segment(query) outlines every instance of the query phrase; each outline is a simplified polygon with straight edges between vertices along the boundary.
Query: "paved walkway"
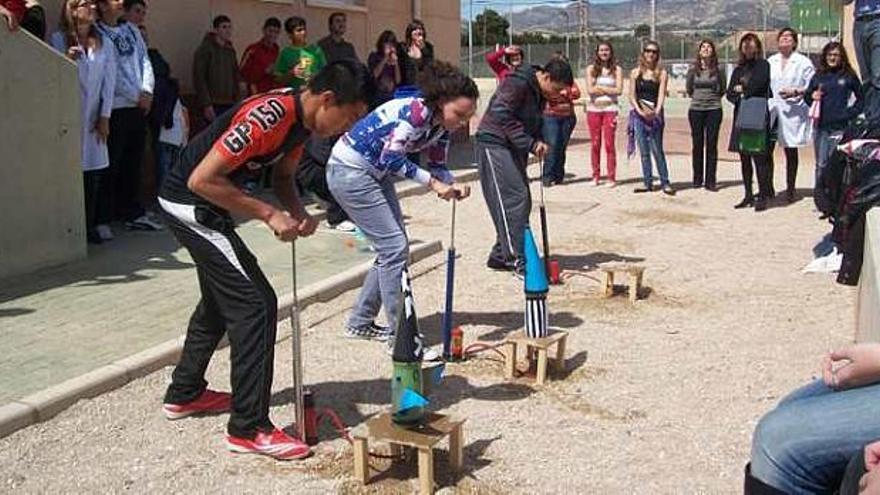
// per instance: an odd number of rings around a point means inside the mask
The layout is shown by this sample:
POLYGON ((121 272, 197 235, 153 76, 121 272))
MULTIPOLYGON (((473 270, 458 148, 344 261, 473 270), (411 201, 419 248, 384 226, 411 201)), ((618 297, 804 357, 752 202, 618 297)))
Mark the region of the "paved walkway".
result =
MULTIPOLYGON (((0 405, 90 371, 181 335, 199 295, 191 258, 169 233, 127 232, 118 227, 115 241, 90 248, 88 259, 4 281, 0 285, 0 383, 0 405)), ((299 287, 304 287, 369 260, 373 255, 352 245, 353 236, 327 229, 323 224, 316 236, 297 245, 299 287)), ((263 270, 278 294, 289 293, 291 284, 291 257, 289 244, 278 242, 262 223, 253 221, 240 225, 238 232, 257 257, 263 270)), ((470 164, 470 146, 459 146, 454 149, 451 163, 460 168, 470 164)))

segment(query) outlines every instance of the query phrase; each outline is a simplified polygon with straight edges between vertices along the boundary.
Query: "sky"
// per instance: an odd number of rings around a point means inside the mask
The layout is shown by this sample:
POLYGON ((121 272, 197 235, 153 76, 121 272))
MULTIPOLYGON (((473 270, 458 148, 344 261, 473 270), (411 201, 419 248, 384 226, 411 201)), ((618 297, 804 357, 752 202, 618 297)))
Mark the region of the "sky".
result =
MULTIPOLYGON (((482 12, 485 8, 491 8, 502 13, 507 13, 512 3, 514 11, 526 9, 532 7, 544 5, 551 6, 563 6, 574 3, 570 0, 472 0, 460 0, 462 12, 462 18, 467 19, 469 12, 471 1, 473 1, 473 10, 475 16, 482 12)), ((597 4, 604 3, 618 3, 624 0, 589 0, 589 3, 597 4)))

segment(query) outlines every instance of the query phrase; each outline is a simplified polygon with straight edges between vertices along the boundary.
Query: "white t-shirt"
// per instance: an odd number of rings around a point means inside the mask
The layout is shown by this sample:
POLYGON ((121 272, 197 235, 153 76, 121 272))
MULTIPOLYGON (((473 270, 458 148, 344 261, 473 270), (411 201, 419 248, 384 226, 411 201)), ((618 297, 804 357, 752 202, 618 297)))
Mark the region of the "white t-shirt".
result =
POLYGON ((183 112, 183 107, 179 98, 175 104, 172 117, 173 121, 173 126, 169 130, 162 126, 160 132, 159 141, 163 143, 169 144, 181 147, 185 145, 187 141, 186 128, 183 112))

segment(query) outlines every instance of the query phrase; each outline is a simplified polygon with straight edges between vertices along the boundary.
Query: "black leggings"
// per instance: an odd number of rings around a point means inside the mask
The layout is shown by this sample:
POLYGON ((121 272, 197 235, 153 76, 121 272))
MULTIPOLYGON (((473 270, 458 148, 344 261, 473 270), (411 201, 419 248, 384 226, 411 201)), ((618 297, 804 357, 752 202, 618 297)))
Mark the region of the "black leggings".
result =
MULTIPOLYGON (((786 186, 788 192, 794 192, 796 188, 796 182, 799 163, 799 157, 798 148, 793 148, 783 147, 786 163, 786 186)), ((775 141, 771 146, 769 157, 769 170, 770 174, 771 188, 773 180, 775 168, 773 157, 773 153, 775 149, 775 141)))
POLYGON ((767 155, 763 154, 759 155, 755 155, 740 153, 741 169, 746 198, 754 198, 752 181, 753 175, 757 175, 759 190, 759 196, 765 198, 769 198, 772 186, 772 182, 770 174, 770 161, 767 155))

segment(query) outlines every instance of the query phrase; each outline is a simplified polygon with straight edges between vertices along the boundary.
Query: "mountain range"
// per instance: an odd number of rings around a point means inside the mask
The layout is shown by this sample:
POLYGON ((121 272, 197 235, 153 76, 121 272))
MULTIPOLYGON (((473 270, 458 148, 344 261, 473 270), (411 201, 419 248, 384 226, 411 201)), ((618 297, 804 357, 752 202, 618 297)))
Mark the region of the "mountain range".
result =
MULTIPOLYGON (((657 25, 659 30, 718 30, 729 31, 743 29, 760 29, 763 25, 762 2, 751 0, 657 0, 657 25)), ((592 4, 588 6, 588 23, 591 31, 631 30, 637 25, 650 23, 650 2, 646 0, 631 0, 618 3, 592 4)), ((578 28, 578 10, 575 4, 567 7, 538 6, 515 12, 513 16, 514 33, 526 31, 547 31, 557 33, 576 32, 578 28)), ((789 20, 789 10, 787 2, 776 1, 769 11, 767 26, 773 28, 784 26, 789 20)))

